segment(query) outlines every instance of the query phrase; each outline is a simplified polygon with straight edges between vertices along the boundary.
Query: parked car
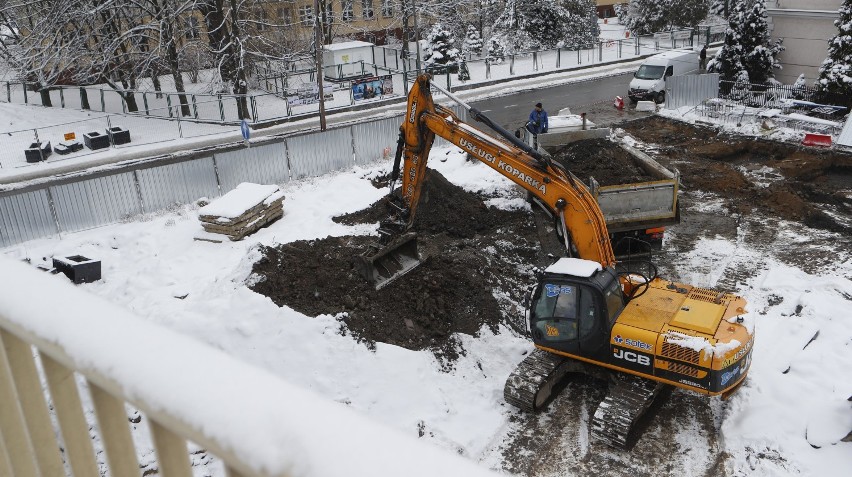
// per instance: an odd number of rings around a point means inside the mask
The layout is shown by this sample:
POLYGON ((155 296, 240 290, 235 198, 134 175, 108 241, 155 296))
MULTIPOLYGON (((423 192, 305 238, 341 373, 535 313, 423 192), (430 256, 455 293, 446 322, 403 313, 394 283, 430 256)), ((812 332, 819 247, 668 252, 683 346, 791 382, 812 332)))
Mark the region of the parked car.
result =
POLYGON ((699 58, 697 53, 690 49, 677 49, 651 56, 644 61, 634 75, 629 85, 628 97, 634 103, 640 100, 650 100, 660 103, 665 102, 665 79, 671 76, 678 76, 690 74, 695 74, 699 72, 699 58))

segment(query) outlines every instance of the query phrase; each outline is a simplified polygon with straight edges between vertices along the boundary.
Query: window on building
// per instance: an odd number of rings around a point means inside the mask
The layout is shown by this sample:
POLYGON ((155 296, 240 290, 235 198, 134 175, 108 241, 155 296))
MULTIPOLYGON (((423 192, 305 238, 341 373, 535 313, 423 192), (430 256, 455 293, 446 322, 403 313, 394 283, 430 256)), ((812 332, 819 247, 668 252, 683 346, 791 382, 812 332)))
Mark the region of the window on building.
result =
POLYGON ((325 6, 326 7, 325 18, 325 23, 327 24, 331 24, 334 18, 334 15, 333 4, 330 0, 325 6))
POLYGON ((309 23, 313 22, 314 18, 313 13, 313 7, 309 5, 304 5, 299 7, 299 16, 300 22, 305 23, 309 23))
POLYGON ((353 10, 353 0, 341 0, 341 4, 342 18, 345 21, 352 21, 354 17, 353 10))
POLYGON ((365 19, 370 19, 374 18, 373 0, 362 0, 362 17, 365 19))
POLYGON ((393 6, 390 0, 381 0, 381 6, 382 16, 386 18, 392 17, 394 12, 393 6))
POLYGON ((185 35, 187 40, 197 39, 200 37, 199 20, 195 17, 191 16, 186 19, 186 30, 185 35))
POLYGON ((285 25, 289 25, 292 21, 292 8, 283 8, 279 7, 277 10, 277 14, 279 22, 285 25))

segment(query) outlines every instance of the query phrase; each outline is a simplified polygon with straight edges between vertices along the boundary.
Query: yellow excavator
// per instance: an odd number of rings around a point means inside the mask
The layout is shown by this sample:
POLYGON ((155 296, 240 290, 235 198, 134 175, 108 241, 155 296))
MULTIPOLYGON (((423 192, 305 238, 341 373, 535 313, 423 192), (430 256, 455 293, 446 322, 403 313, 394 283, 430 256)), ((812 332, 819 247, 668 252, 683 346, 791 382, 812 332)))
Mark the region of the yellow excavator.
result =
POLYGON ((516 407, 532 412, 542 409, 571 372, 606 377, 610 384, 607 396, 596 409, 589 431, 593 439, 621 449, 627 447, 631 428, 663 386, 674 386, 710 396, 728 397, 743 383, 750 365, 754 331, 746 320, 745 299, 734 294, 677 283, 618 267, 601 210, 587 187, 567 170, 529 146, 476 110, 433 83, 427 73, 417 78, 410 91, 391 178, 391 191, 387 198, 396 211, 379 228, 379 240, 354 262, 360 273, 379 289, 414 269, 420 263, 415 232, 411 228, 426 171, 428 155, 437 134, 528 191, 553 219, 566 255, 536 274, 538 281, 527 290, 524 299, 526 326, 536 348, 517 366, 505 383, 504 398, 516 407), (468 110, 471 117, 493 129, 501 138, 496 138, 460 120, 452 110, 434 103, 431 91, 433 86, 468 110), (401 188, 394 186, 401 173, 401 188))

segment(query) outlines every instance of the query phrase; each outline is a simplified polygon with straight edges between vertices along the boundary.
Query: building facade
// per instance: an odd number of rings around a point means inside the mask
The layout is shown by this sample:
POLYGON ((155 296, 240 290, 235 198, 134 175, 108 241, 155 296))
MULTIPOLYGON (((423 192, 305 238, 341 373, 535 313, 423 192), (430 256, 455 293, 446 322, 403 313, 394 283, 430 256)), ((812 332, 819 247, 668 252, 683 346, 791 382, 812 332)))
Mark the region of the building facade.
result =
POLYGON ((794 83, 800 74, 804 74, 808 83, 812 83, 817 79, 819 66, 827 55, 827 41, 838 33, 838 28, 832 23, 840 16, 838 11, 843 0, 767 0, 767 11, 770 21, 772 37, 782 39, 786 50, 778 56, 783 68, 775 73, 776 79, 785 84, 794 83))

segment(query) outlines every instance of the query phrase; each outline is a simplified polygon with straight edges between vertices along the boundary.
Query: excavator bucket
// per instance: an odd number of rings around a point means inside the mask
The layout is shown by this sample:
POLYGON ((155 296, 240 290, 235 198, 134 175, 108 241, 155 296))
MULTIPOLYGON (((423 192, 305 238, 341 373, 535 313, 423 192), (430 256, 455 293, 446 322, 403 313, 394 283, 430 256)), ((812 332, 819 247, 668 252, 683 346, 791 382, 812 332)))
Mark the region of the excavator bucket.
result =
POLYGON ((364 253, 353 258, 353 264, 359 273, 378 290, 415 268, 422 263, 418 250, 416 233, 411 232, 400 236, 385 246, 372 246, 364 253))

